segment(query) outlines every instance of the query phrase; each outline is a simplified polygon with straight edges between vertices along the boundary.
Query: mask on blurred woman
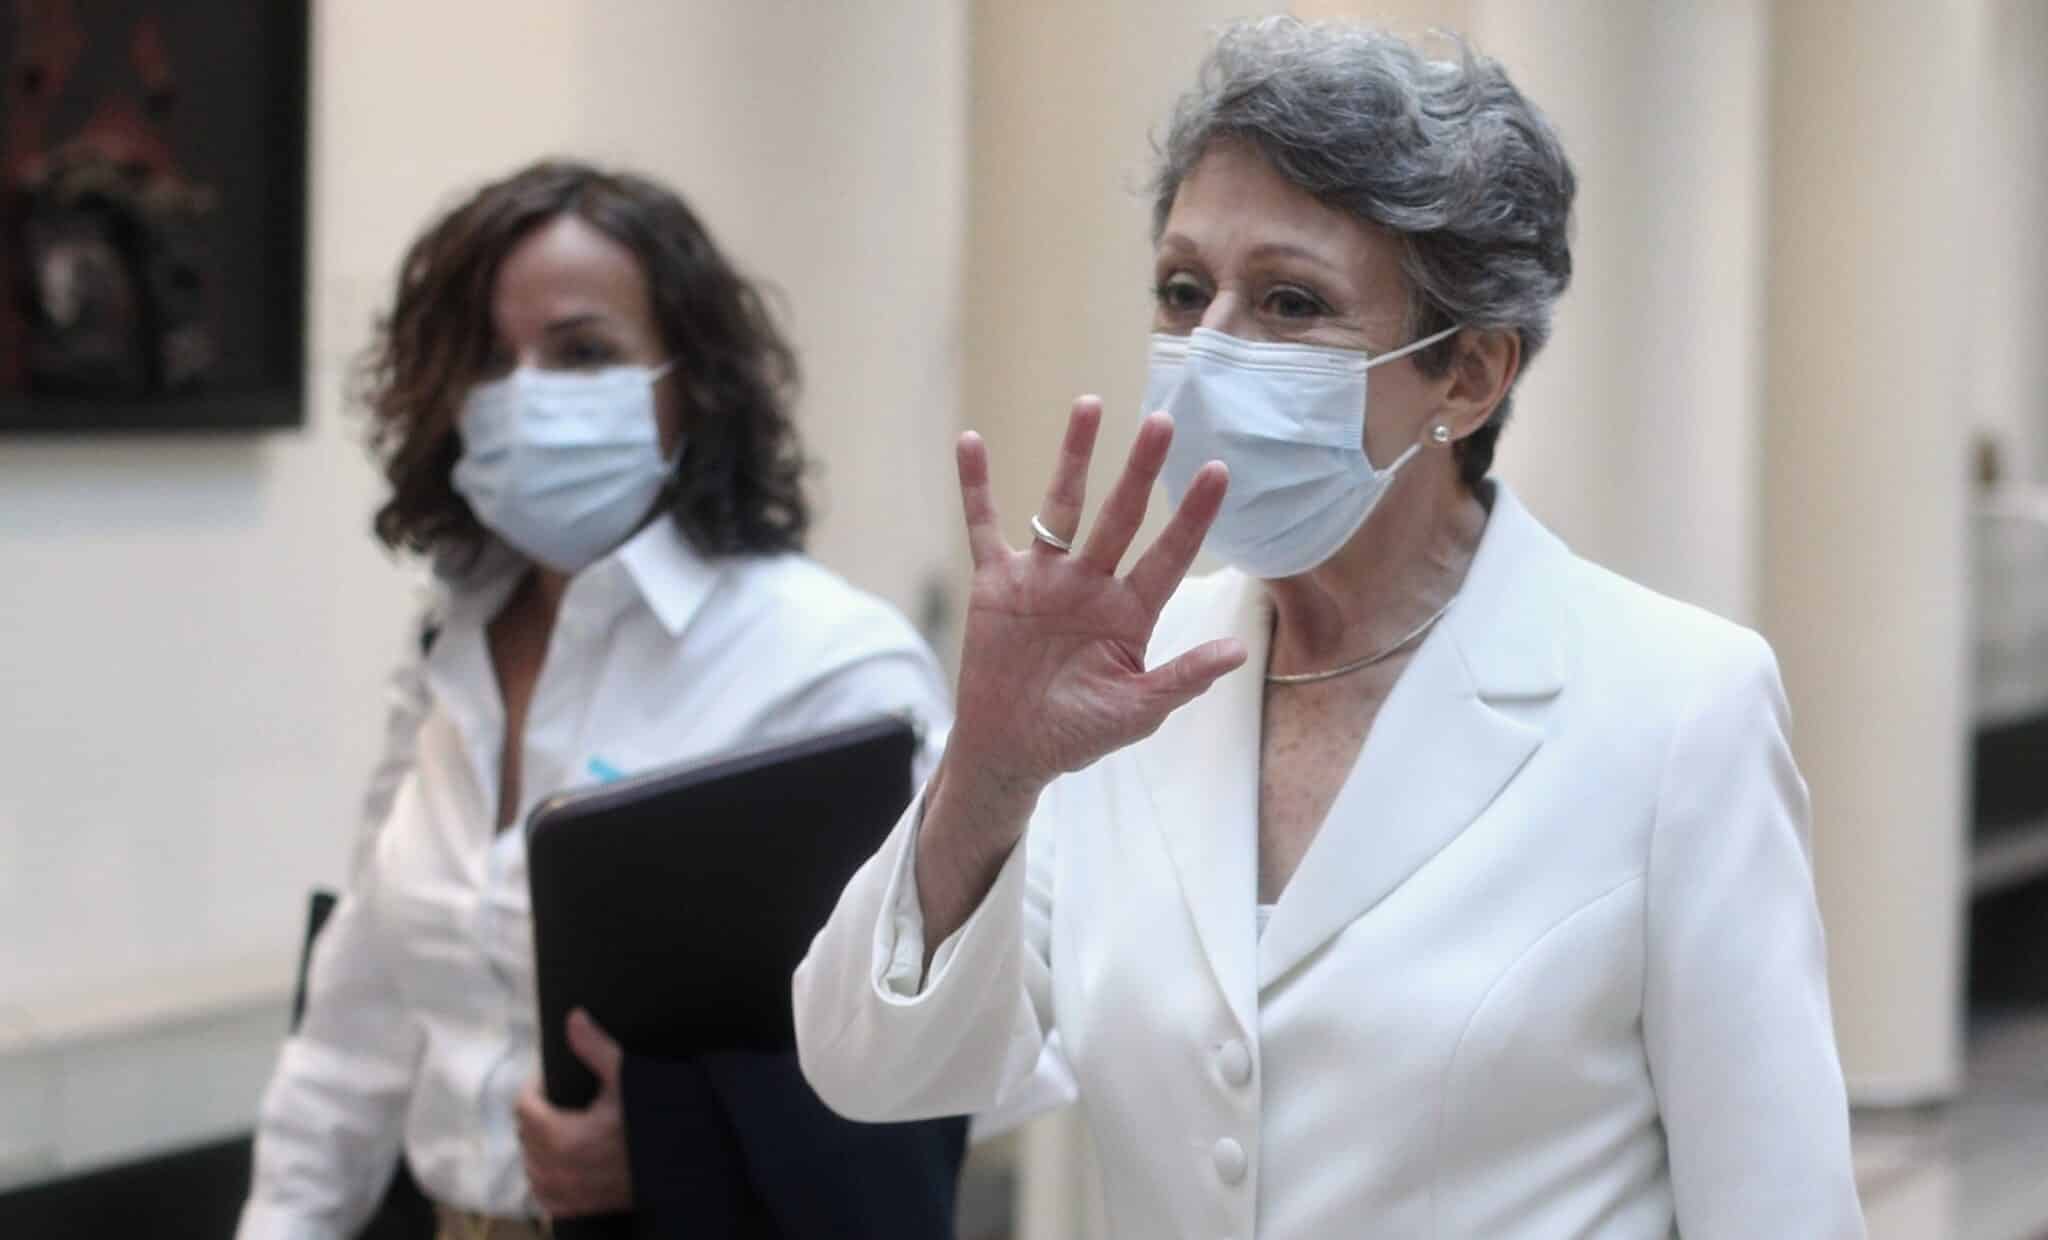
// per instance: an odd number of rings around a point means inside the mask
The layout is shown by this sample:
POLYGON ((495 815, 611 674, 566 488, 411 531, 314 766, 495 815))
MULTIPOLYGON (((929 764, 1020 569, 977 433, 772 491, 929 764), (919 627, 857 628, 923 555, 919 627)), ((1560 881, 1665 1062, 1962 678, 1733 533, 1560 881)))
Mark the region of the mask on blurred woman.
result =
POLYGON ((1174 418, 1174 436, 1161 476, 1177 508, 1200 466, 1219 459, 1230 469, 1227 493, 1206 538, 1205 548, 1255 578, 1274 579, 1306 572, 1327 560, 1360 528, 1397 473, 1421 445, 1413 444, 1384 469, 1374 467, 1363 450, 1369 370, 1446 338, 1460 329, 1453 327, 1376 357, 1351 349, 1248 341, 1200 327, 1188 336, 1153 334, 1144 410, 1165 410, 1174 418))
POLYGON ((529 558, 565 574, 580 571, 628 538, 648 515, 673 469, 677 457, 662 457, 652 385, 673 366, 672 362, 657 368, 618 366, 593 373, 544 371, 526 367, 470 389, 461 416, 462 454, 453 472, 453 485, 485 526, 529 558))

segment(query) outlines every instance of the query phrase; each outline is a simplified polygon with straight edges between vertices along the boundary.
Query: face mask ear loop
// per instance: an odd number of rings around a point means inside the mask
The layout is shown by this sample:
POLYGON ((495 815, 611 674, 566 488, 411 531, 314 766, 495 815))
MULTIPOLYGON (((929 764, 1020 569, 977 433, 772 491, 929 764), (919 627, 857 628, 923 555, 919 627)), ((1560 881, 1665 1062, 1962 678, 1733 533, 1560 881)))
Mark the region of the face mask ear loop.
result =
POLYGON ((1396 349, 1372 358, 1366 364, 1367 369, 1404 357, 1445 339, 1461 330, 1464 325, 1458 324, 1437 333, 1411 342, 1396 349))
POLYGON ((1420 451, 1422 445, 1419 440, 1412 443, 1388 466, 1383 470, 1378 471, 1383 478, 1390 482, 1402 467, 1420 451))

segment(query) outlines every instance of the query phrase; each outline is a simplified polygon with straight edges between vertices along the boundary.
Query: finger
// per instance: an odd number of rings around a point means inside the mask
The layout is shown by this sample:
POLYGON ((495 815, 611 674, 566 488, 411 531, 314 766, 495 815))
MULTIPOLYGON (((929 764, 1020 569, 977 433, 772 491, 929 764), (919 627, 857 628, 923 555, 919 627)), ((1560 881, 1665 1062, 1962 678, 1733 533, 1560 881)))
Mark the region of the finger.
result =
POLYGON ((521 1116, 517 1126, 517 1133, 522 1150, 532 1158, 544 1163, 550 1163, 563 1156, 562 1123, 549 1115, 521 1116))
POLYGON ((515 1104, 516 1121, 523 1140, 530 1131, 538 1131, 549 1122, 551 1107, 535 1092, 523 1091, 515 1104))
POLYGON ((1008 546, 1002 537, 990 483, 986 444, 977 433, 970 431, 962 434, 956 445, 956 464, 970 551, 974 565, 978 567, 1008 552, 1008 546))
POLYGON ((1127 580, 1142 601, 1156 616, 1186 575, 1222 503, 1228 484, 1227 466, 1212 460, 1198 470, 1179 506, 1163 530, 1132 569, 1127 580))
POLYGON ((541 1168, 529 1167, 527 1173, 529 1186, 541 1211, 550 1218, 574 1217, 578 1212, 573 1179, 554 1175, 541 1168))
POLYGON ((555 1195, 554 1186, 543 1171, 529 1160, 524 1168, 529 1190, 533 1194, 535 1202, 544 1214, 551 1217, 562 1217, 561 1203, 555 1195))
POLYGON ((584 1009, 578 1008, 571 1011, 567 1021, 567 1037, 573 1053, 598 1077, 602 1093, 616 1090, 623 1054, 621 1046, 596 1023, 584 1009))
MULTIPOLYGON (((1040 520, 1051 532, 1071 542, 1079 531, 1085 500, 1087 475, 1101 419, 1101 401, 1095 395, 1082 395, 1074 402, 1052 475, 1037 513, 1040 520)), ((1061 554, 1059 549, 1039 539, 1034 539, 1034 545, 1042 554, 1061 554)))
POLYGON ((1084 561, 1103 572, 1115 572, 1144 518, 1152 490, 1170 447, 1173 425, 1170 416, 1161 411, 1147 415, 1140 424, 1125 465, 1099 515, 1081 554, 1084 561))
POLYGON ((1203 643, 1169 662, 1144 674, 1139 679, 1140 689, 1153 699, 1157 712, 1156 721, 1163 721, 1166 716, 1208 690, 1217 679, 1243 665, 1247 657, 1245 645, 1237 638, 1225 638, 1203 643))

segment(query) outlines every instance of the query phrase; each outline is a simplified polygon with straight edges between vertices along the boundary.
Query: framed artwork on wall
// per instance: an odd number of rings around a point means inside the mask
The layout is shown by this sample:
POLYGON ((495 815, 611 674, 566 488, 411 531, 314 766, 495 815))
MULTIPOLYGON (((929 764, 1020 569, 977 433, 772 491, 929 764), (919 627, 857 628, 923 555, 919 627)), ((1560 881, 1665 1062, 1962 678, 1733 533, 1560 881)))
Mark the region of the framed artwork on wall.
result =
POLYGON ((0 431, 184 430, 275 427, 301 424, 306 232, 308 0, 0 0, 0 64, 7 74, 0 98, 0 431))

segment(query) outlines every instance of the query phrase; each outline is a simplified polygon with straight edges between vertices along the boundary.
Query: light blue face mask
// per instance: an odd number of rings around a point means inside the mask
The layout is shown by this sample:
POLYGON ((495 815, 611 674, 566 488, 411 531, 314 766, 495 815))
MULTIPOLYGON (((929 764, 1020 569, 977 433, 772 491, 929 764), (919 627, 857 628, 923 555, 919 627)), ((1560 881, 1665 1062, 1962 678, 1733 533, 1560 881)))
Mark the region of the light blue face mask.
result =
POLYGON ((1166 410, 1176 427, 1161 478, 1176 509, 1200 467, 1212 459, 1226 463, 1230 474, 1227 494, 1205 541, 1206 549, 1250 575, 1270 580, 1304 573, 1328 560, 1363 524, 1399 470, 1421 446, 1414 443, 1384 469, 1374 467, 1363 450, 1369 370, 1443 340, 1460 329, 1456 326, 1375 357, 1350 349, 1247 341, 1202 327, 1187 336, 1153 335, 1144 410, 1166 410))
POLYGON ((555 372, 522 367, 503 378, 476 385, 468 393, 460 419, 462 451, 451 481, 483 524, 527 557, 563 573, 578 572, 626 540, 646 520, 680 456, 662 457, 652 386, 674 363, 658 367, 618 366, 595 372, 555 372))

